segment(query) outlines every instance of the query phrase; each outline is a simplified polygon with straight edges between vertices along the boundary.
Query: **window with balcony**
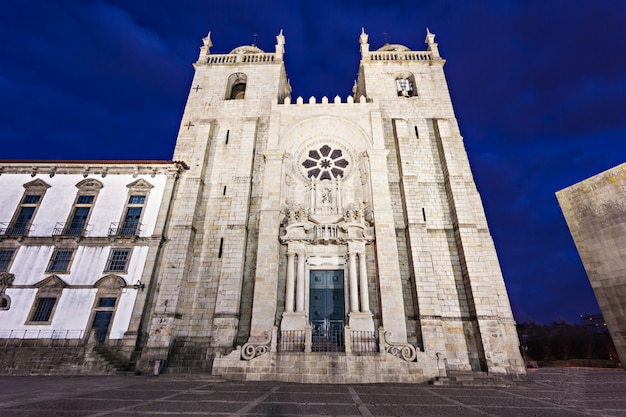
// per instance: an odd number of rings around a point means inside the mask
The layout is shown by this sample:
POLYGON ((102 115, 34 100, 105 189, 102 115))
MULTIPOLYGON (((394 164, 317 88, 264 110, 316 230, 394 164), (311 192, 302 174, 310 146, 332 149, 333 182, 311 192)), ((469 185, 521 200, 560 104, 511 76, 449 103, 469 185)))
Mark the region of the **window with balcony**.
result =
POLYGON ((124 236, 138 236, 141 230, 141 221, 144 209, 150 189, 154 187, 142 178, 128 185, 129 191, 127 202, 124 208, 122 219, 119 223, 112 223, 109 231, 109 235, 124 236))
POLYGON ((85 179, 77 184, 78 191, 74 203, 73 207, 66 222, 58 222, 53 231, 53 235, 78 236, 84 236, 87 230, 89 218, 97 196, 103 184, 97 180, 93 179, 85 179))
POLYGON ((27 236, 32 226, 32 222, 34 217, 49 186, 49 185, 38 179, 24 185, 25 191, 23 196, 10 224, 3 228, 5 234, 13 236, 27 236))
POLYGON ((138 231, 146 197, 142 195, 131 195, 129 199, 119 233, 121 235, 134 235, 138 234, 138 231))

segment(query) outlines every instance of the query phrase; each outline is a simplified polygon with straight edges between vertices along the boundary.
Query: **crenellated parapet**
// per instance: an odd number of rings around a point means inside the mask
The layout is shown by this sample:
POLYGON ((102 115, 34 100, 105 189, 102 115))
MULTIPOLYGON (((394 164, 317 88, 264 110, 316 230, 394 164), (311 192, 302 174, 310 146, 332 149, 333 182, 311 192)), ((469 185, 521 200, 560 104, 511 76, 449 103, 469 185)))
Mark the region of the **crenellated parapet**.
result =
POLYGON ((300 96, 294 101, 289 97, 286 97, 283 103, 285 106, 294 105, 294 104, 299 106, 309 104, 307 105, 316 104, 335 104, 333 105, 342 104, 368 104, 373 103, 373 100, 364 96, 360 96, 357 100, 352 96, 348 96, 343 102, 341 97, 338 95, 336 95, 331 102, 327 96, 323 96, 320 101, 315 97, 312 96, 307 100, 300 96))

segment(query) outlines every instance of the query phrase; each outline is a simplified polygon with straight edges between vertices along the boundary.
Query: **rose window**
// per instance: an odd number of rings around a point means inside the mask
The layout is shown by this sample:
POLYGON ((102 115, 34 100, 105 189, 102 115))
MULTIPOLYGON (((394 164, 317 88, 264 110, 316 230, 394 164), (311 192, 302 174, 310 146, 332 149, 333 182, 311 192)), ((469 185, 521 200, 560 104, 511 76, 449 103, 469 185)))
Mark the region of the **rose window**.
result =
POLYGON ((330 180, 333 178, 343 177, 345 168, 350 164, 343 156, 342 150, 338 149, 334 149, 327 145, 323 145, 322 147, 316 150, 309 150, 307 159, 301 164, 307 170, 307 177, 312 178, 316 178, 320 180, 330 180))

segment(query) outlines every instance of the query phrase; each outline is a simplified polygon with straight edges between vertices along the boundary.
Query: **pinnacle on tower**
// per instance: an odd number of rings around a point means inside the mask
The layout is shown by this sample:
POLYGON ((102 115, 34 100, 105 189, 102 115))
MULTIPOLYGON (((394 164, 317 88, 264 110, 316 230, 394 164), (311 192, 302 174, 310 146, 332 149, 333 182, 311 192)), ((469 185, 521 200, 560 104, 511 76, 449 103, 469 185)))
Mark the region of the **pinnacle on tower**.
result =
POLYGON ((427 34, 425 39, 425 43, 427 43, 428 47, 428 51, 432 51, 433 58, 440 58, 440 55, 438 49, 438 45, 439 44, 434 41, 435 37, 435 34, 431 33, 429 29, 427 27, 427 34))
POLYGON ((359 41, 361 45, 361 54, 362 58, 363 58, 369 54, 369 50, 368 35, 369 34, 365 33, 364 29, 362 26, 362 31, 359 38, 359 41))
POLYGON ((211 32, 209 31, 206 37, 202 38, 203 44, 203 45, 200 49, 200 53, 198 59, 198 63, 207 61, 208 55, 210 55, 210 49, 213 45, 211 39, 211 32))
POLYGON ((283 34, 283 30, 281 29, 279 34, 276 37, 276 41, 277 43, 275 47, 275 58, 278 60, 282 60, 285 51, 284 47, 285 43, 285 38, 283 34))

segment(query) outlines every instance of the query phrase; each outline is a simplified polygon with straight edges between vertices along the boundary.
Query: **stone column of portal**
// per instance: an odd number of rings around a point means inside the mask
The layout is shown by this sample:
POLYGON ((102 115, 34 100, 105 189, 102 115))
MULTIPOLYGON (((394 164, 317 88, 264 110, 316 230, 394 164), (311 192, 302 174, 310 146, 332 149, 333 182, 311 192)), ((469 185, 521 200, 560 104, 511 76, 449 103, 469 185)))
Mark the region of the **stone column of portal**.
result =
POLYGON ((304 330, 306 325, 305 304, 305 266, 306 254, 303 242, 290 242, 288 249, 288 259, 287 270, 288 268, 286 287, 286 307, 281 320, 280 327, 281 331, 286 330, 304 330), (295 282, 295 313, 294 310, 294 280, 295 282), (296 255, 298 259, 296 264, 295 259, 296 255))
POLYGON ((296 312, 302 313, 304 312, 305 298, 305 261, 306 257, 304 252, 298 252, 298 267, 297 271, 296 292, 297 297, 296 300, 296 312))
POLYGON ((358 284, 356 262, 356 253, 351 251, 349 253, 349 284, 350 306, 350 312, 358 312, 359 308, 358 299, 359 299, 358 292, 358 284))
POLYGON ((290 313, 294 312, 294 282, 295 278, 294 274, 295 262, 295 253, 291 252, 288 253, 287 270, 286 286, 285 307, 285 312, 290 313))
POLYGON ((350 302, 350 311, 348 324, 351 330, 374 332, 374 326, 372 313, 369 310, 369 301, 367 279, 367 272, 365 264, 365 242, 357 241, 348 241, 349 262, 350 302), (357 253, 359 258, 359 264, 358 269, 356 259, 357 253), (361 305, 359 310, 359 292, 360 296, 361 305), (357 270, 360 272, 357 276, 357 270))
POLYGON ((360 290, 361 312, 366 313, 370 312, 369 307, 369 300, 367 272, 365 252, 363 251, 358 253, 359 261, 359 276, 360 282, 359 284, 360 290))

